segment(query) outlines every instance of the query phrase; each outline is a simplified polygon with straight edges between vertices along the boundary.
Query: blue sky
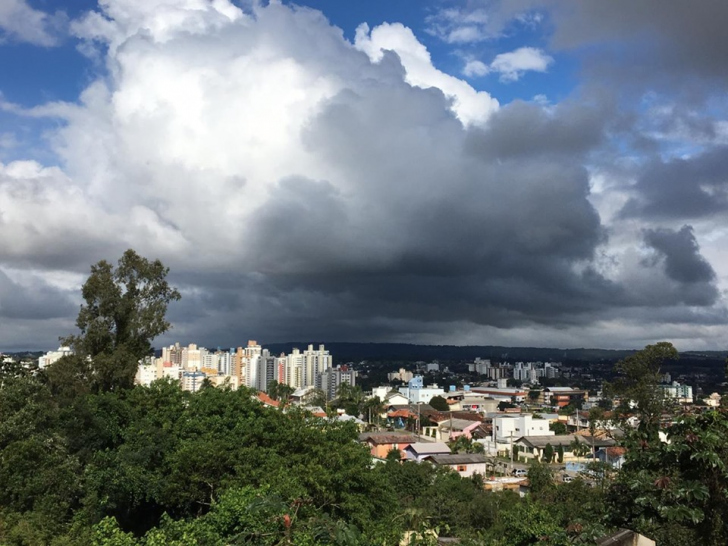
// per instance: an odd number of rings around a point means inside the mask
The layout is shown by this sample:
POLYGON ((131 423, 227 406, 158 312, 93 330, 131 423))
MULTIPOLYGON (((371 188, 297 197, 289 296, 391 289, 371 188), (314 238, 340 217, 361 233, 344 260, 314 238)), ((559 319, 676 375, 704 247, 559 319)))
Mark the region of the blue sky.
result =
POLYGON ((251 337, 272 342, 305 339, 521 345, 633 347, 666 338, 685 348, 722 348, 728 316, 728 109, 726 103, 728 38, 721 24, 728 14, 726 2, 706 0, 698 11, 684 2, 582 2, 535 0, 400 0, 356 2, 312 0, 301 5, 233 0, 4 0, 0 14, 0 348, 48 348, 72 329, 80 285, 91 262, 118 257, 128 246, 166 262, 185 297, 170 313, 176 331, 163 340, 229 346, 251 337))
MULTIPOLYGON (((502 37, 485 40, 474 44, 449 45, 426 31, 431 26, 426 20, 444 5, 440 1, 400 0, 389 1, 377 0, 362 2, 341 2, 337 0, 286 3, 292 5, 306 6, 323 12, 333 24, 341 28, 346 38, 353 42, 355 30, 360 23, 367 23, 373 27, 386 22, 399 22, 413 29, 421 42, 428 48, 437 67, 449 73, 461 74, 464 60, 457 54, 467 53, 487 63, 499 53, 510 51, 525 46, 544 48, 547 41, 544 25, 537 27, 517 23, 509 26, 502 37)), ((57 100, 74 101, 99 70, 98 63, 78 51, 78 40, 70 36, 58 35, 58 47, 46 47, 20 42, 11 38, 0 49, 0 64, 3 68, 2 89, 7 100, 29 107, 40 103, 57 100)), ((547 73, 529 73, 516 82, 500 83, 496 75, 467 78, 476 89, 486 89, 500 101, 509 102, 515 99, 530 100, 536 94, 543 94, 556 100, 564 98, 576 85, 577 60, 571 55, 558 55, 557 60, 547 73)), ((64 3, 33 0, 26 3, 39 11, 61 8, 70 20, 96 8, 95 0, 76 0, 64 3)))

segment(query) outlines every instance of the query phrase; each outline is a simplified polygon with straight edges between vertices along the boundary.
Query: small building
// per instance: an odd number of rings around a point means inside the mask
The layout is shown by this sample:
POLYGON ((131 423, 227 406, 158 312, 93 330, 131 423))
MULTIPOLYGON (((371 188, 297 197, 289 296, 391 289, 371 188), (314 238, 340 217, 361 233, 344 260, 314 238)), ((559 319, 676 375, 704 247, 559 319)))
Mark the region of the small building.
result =
POLYGON ((418 462, 422 462, 427 456, 449 454, 452 452, 451 451, 447 444, 440 442, 417 442, 409 445, 403 450, 406 458, 418 462))
POLYGON ((359 440, 368 446, 372 456, 384 460, 392 449, 396 449, 400 451, 400 456, 402 459, 406 458, 404 450, 412 443, 420 441, 419 437, 409 433, 383 432, 372 432, 368 433, 364 433, 359 436, 359 440))
POLYGON ((721 403, 721 395, 715 392, 702 400, 708 407, 719 407, 721 403))
POLYGON ((428 404, 434 396, 445 396, 445 391, 436 384, 424 387, 422 376, 415 376, 408 382, 408 386, 399 389, 400 393, 408 398, 409 402, 413 404, 419 404, 421 403, 428 404))
POLYGON ((470 477, 475 474, 479 474, 484 477, 487 472, 487 463, 484 454, 443 454, 441 455, 433 455, 427 456, 424 460, 432 463, 438 466, 448 467, 457 472, 462 477, 470 477))
POLYGON ((455 396, 451 393, 448 397, 448 401, 452 400, 453 402, 450 407, 454 411, 471 411, 483 413, 495 412, 500 402, 492 398, 483 395, 477 396, 468 395, 462 396, 455 396))
POLYGON ((505 401, 510 402, 521 403, 525 401, 528 393, 524 390, 519 388, 495 387, 472 387, 471 390, 474 393, 478 393, 492 398, 499 402, 505 401))
POLYGON ((395 393, 391 393, 387 394, 383 400, 384 405, 389 406, 400 405, 398 406, 405 405, 409 405, 409 399, 401 393, 397 392, 395 393))
POLYGON ((513 439, 524 436, 552 436, 556 434, 550 430, 550 421, 545 419, 534 419, 533 415, 529 414, 499 414, 493 417, 493 440, 498 443, 505 443, 513 439))
POLYGON ((673 381, 671 385, 660 385, 660 387, 667 398, 670 398, 682 404, 689 404, 693 403, 693 391, 691 386, 681 384, 675 381, 673 381))
POLYGON ((575 389, 571 387, 547 387, 543 389, 538 401, 544 404, 561 408, 573 404, 582 404, 588 400, 588 392, 584 390, 575 389))
MULTIPOLYGON (((573 459, 575 457, 572 451, 572 445, 577 437, 572 435, 557 435, 552 436, 529 436, 518 438, 513 444, 519 452, 519 456, 530 459, 542 460, 547 445, 551 445, 555 454, 560 445, 564 452, 564 461, 573 459)), ((578 441, 584 443, 581 437, 578 441)))
POLYGON ((655 541, 652 540, 636 532, 630 530, 620 529, 619 531, 596 540, 597 546, 655 546, 655 541))

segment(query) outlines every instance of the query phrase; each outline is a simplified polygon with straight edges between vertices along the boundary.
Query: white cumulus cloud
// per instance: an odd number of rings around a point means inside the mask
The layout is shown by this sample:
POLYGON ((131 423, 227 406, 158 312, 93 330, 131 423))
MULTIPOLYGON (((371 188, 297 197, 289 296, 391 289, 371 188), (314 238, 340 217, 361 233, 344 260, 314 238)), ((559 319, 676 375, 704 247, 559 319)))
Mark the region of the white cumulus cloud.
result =
POLYGON ((445 73, 433 66, 430 55, 425 46, 419 42, 411 30, 400 23, 391 24, 385 23, 370 30, 367 24, 360 25, 356 32, 355 46, 362 51, 366 52, 372 61, 379 62, 386 51, 394 51, 399 56, 406 71, 406 79, 410 84, 424 89, 431 88, 440 89, 453 103, 452 109, 464 125, 484 123, 492 113, 498 109, 498 101, 485 92, 475 90, 467 82, 445 73))
POLYGON ((497 55, 490 65, 492 71, 500 73, 500 80, 506 82, 516 81, 527 71, 546 72, 554 60, 540 49, 529 47, 523 47, 513 51, 497 55))
MULTIPOLYGON (((5 273, 4 286, 15 286, 27 271, 50 298, 55 287, 67 296, 67 288, 52 280, 63 271, 78 274, 100 259, 114 260, 128 247, 169 264, 186 297, 171 317, 179 331, 202 343, 237 343, 242 336, 263 334, 267 339, 414 339, 435 331, 455 342, 485 328, 526 328, 538 323, 577 331, 606 313, 638 308, 644 321, 668 307, 683 321, 684 284, 654 268, 681 255, 665 243, 664 259, 649 267, 635 259, 628 267, 600 274, 596 256, 606 250, 606 229, 590 198, 590 181, 584 158, 602 142, 607 113, 592 105, 522 103, 500 106, 490 95, 435 67, 425 46, 403 25, 360 26, 353 44, 318 11, 271 2, 244 13, 228 0, 102 0, 97 11, 74 22, 72 30, 104 59, 103 68, 75 102, 22 107, 0 100, 0 108, 9 116, 51 117, 59 123, 46 133, 60 165, 23 161, 0 163, 0 269, 5 273), (645 266, 655 288, 652 299, 625 288, 645 266)), ((51 345, 69 330, 63 307, 42 315, 43 329, 12 300, 3 309, 16 321, 0 330, 0 344, 51 345), (50 340, 36 340, 39 331, 54 332, 50 340)), ((494 63, 502 76, 540 68, 511 53, 494 63)), ((692 283, 695 305, 703 305, 714 293, 710 280, 692 283)), ((682 240, 672 231, 657 234, 671 244, 682 240)))
POLYGON ((6 40, 29 43, 41 46, 53 46, 58 44, 58 31, 65 21, 65 17, 61 11, 53 15, 33 8, 24 0, 1 0, 0 5, 0 43, 6 40))
POLYGON ((463 69, 463 74, 467 77, 478 77, 486 75, 490 72, 490 68, 484 62, 477 60, 471 59, 466 61, 466 63, 463 69))

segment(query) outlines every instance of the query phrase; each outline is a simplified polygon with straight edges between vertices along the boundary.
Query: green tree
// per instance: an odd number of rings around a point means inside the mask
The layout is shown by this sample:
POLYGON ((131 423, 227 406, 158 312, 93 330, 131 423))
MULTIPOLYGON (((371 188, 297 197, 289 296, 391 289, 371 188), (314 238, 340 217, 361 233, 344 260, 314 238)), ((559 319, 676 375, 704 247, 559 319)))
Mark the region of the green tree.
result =
POLYGON ((679 359, 679 354, 673 345, 667 342, 661 342, 654 345, 650 345, 621 361, 615 366, 618 376, 607 388, 608 394, 618 396, 624 401, 632 401, 636 405, 635 409, 640 421, 638 427, 641 438, 653 441, 657 439, 660 419, 667 406, 667 401, 659 386, 661 375, 661 367, 664 362, 679 359))
POLYGON ((341 383, 338 389, 336 403, 337 407, 342 408, 350 415, 357 416, 361 415, 365 399, 361 387, 352 385, 348 383, 341 383))
POLYGON ((578 459, 587 455, 590 451, 590 447, 582 441, 576 438, 574 438, 570 445, 570 448, 573 454, 578 459))
POLYGON ((559 464, 563 463, 564 459, 564 449, 562 444, 559 444, 557 450, 557 461, 559 464))
POLYGON ((544 449, 543 454, 543 459, 545 463, 550 464, 553 460, 554 455, 554 451, 553 446, 549 443, 547 443, 544 449))
POLYGON ((528 477, 530 484, 530 492, 537 495, 547 489, 553 486, 553 476, 551 470, 547 464, 544 464, 537 460, 535 460, 529 465, 528 472, 528 477))
POLYGON ((680 416, 676 423, 666 429, 669 442, 643 442, 626 453, 627 459, 607 493, 608 514, 612 524, 632 528, 667 546, 680 546, 691 544, 714 546, 728 544, 728 411, 718 410, 695 415, 680 416))
POLYGON ((82 288, 82 295, 85 302, 81 307, 76 323, 81 334, 67 337, 62 341, 73 348, 77 360, 90 362, 91 381, 102 390, 132 387, 138 361, 152 352, 151 340, 170 329, 170 325, 165 316, 169 303, 180 298, 179 292, 168 284, 166 277, 169 270, 159 260, 151 261, 138 255, 132 250, 127 250, 119 260, 116 268, 104 259, 91 267, 91 274, 82 288))
POLYGON ((363 413, 369 424, 374 424, 379 423, 381 414, 386 410, 386 407, 378 396, 374 396, 365 400, 363 404, 363 413))
POLYGON ((566 541, 553 541, 554 536, 561 531, 560 526, 546 506, 542 505, 534 499, 526 499, 526 501, 516 505, 515 509, 507 511, 502 516, 504 524, 502 540, 497 543, 507 546, 526 546, 541 543, 555 545, 566 545, 566 541))
POLYGON ((566 424, 560 421, 556 421, 549 424, 549 429, 557 435, 564 435, 568 434, 568 430, 566 424))
POLYGON ((273 380, 268 384, 267 393, 273 400, 280 401, 284 403, 288 402, 294 390, 290 385, 273 380))
POLYGON ((431 398, 429 403, 431 407, 438 411, 446 412, 450 409, 446 399, 443 397, 438 395, 431 398))

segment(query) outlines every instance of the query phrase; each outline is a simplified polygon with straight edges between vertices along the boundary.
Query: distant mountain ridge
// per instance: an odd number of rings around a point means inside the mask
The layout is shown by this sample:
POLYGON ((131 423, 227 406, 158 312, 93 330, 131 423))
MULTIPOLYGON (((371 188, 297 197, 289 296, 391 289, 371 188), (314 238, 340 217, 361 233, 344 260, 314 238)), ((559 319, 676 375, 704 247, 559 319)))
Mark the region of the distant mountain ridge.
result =
MULTIPOLYGON (((563 349, 555 348, 488 346, 426 345, 395 343, 317 342, 294 342, 263 344, 272 354, 287 353, 294 348, 304 349, 310 344, 317 346, 322 343, 328 348, 338 362, 368 360, 473 360, 478 357, 485 359, 500 360, 540 360, 561 361, 566 360, 589 361, 615 361, 625 358, 637 350, 620 350, 589 348, 563 349)), ((685 355, 697 356, 704 355, 712 358, 728 356, 728 351, 685 351, 685 355)))
MULTIPOLYGON (((373 360, 401 360, 405 361, 452 360, 473 360, 478 357, 491 360, 556 361, 615 361, 625 358, 637 350, 624 350, 589 348, 564 349, 541 347, 471 346, 441 345, 426 345, 399 343, 376 343, 307 341, 304 342, 263 343, 263 347, 270 350, 271 354, 290 353, 294 347, 304 351, 310 343, 317 346, 323 343, 338 363, 350 361, 373 360)), ((728 351, 683 351, 681 355, 699 359, 704 358, 714 359, 728 357, 728 351)), ((39 351, 4 352, 11 356, 39 358, 45 352, 39 351)), ((158 348, 157 353, 162 354, 158 348)), ((213 349, 214 345, 207 348, 213 349)))

